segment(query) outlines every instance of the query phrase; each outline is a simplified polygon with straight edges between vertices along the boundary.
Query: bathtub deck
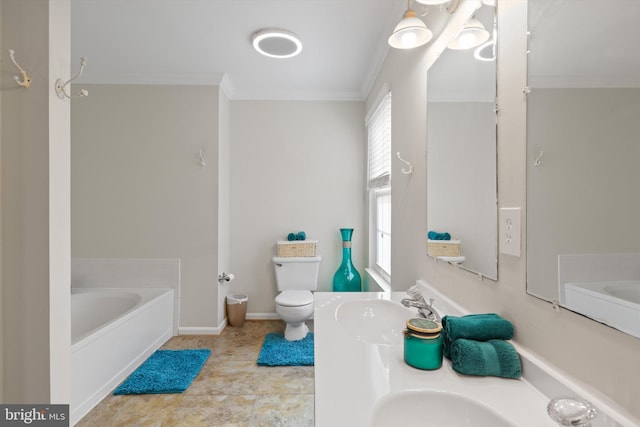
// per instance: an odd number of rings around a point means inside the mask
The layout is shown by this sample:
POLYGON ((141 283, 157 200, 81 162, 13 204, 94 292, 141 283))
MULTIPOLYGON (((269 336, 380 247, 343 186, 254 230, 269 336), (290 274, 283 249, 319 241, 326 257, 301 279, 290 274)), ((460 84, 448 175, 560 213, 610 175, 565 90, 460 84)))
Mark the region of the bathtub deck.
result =
POLYGON ((155 426, 255 426, 272 425, 296 427, 312 427, 314 423, 314 367, 258 367, 256 363, 264 337, 269 332, 283 332, 285 323, 278 321, 247 321, 242 328, 227 327, 220 336, 181 336, 171 338, 162 348, 168 349, 207 348, 212 349, 212 354, 196 379, 184 394, 175 394, 131 396, 108 396, 76 425, 82 427, 155 426))

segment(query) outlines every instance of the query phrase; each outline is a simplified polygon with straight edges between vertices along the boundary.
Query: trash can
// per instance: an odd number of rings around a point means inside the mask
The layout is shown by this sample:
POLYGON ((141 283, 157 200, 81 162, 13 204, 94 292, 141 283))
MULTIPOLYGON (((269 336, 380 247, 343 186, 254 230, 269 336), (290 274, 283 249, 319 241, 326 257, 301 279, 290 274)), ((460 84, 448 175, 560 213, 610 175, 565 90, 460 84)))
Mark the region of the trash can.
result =
POLYGON ((230 325, 236 327, 242 327, 245 321, 247 308, 248 295, 244 294, 237 294, 233 295, 228 295, 226 298, 226 304, 228 320, 230 325))

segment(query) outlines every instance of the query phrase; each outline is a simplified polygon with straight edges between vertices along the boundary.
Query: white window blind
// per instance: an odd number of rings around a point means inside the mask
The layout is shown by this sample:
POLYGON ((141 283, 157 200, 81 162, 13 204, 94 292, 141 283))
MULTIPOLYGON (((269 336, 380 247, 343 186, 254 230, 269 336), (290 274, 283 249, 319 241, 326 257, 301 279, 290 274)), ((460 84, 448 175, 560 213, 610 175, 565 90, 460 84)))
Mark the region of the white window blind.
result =
POLYGON ((368 188, 371 189, 385 187, 390 185, 391 161, 391 92, 389 92, 382 97, 380 102, 367 121, 368 137, 368 188))

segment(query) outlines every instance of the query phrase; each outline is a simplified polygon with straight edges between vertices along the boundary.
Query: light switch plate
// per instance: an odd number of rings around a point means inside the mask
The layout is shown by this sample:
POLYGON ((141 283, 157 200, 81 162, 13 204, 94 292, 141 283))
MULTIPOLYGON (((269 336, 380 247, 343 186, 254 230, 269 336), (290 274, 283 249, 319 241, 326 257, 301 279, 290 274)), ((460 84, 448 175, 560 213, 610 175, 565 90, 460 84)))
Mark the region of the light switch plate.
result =
POLYGON ((520 257, 521 253, 521 208, 517 207, 513 208, 500 208, 499 213, 499 223, 500 253, 520 257))

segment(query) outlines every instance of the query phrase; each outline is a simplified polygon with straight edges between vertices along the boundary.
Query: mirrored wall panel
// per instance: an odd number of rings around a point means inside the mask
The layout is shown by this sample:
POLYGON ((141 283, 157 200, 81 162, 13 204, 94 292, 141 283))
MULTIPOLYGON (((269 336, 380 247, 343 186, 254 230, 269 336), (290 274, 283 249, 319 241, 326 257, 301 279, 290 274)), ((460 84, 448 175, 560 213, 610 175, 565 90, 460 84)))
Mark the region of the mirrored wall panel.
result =
POLYGON ((532 295, 550 301, 640 338, 640 160, 640 46, 636 35, 640 2, 633 0, 528 0, 529 39, 527 115, 527 291, 532 295))
POLYGON ((485 5, 474 15, 490 33, 489 41, 479 48, 459 50, 446 49, 427 72, 427 193, 427 221, 429 233, 428 252, 429 256, 497 281, 497 175, 496 152, 496 113, 495 8, 485 5))

